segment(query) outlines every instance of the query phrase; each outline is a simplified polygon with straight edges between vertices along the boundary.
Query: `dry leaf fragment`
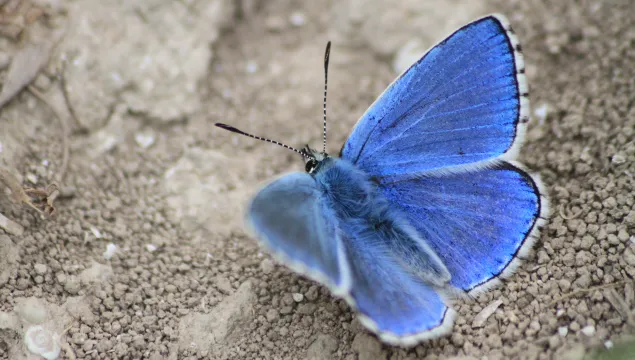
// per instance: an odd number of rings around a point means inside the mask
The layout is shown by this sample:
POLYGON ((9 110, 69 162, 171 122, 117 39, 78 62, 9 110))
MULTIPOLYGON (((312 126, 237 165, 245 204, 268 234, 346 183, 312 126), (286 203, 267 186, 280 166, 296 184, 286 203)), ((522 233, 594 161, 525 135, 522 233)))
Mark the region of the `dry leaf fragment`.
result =
POLYGON ((488 318, 504 303, 500 299, 493 302, 488 305, 480 312, 475 317, 472 324, 473 328, 483 327, 488 318))
POLYGON ((55 183, 51 183, 46 189, 26 188, 25 187, 24 192, 29 196, 30 200, 27 204, 40 212, 50 216, 54 215, 56 210, 54 206, 54 200, 58 197, 60 193, 58 185, 55 183))
POLYGON ((46 189, 22 188, 20 183, 13 174, 3 167, 0 167, 0 184, 4 184, 8 187, 12 194, 12 200, 17 203, 23 203, 41 213, 51 216, 55 214, 54 200, 58 197, 60 193, 59 186, 54 182, 49 185, 46 189))

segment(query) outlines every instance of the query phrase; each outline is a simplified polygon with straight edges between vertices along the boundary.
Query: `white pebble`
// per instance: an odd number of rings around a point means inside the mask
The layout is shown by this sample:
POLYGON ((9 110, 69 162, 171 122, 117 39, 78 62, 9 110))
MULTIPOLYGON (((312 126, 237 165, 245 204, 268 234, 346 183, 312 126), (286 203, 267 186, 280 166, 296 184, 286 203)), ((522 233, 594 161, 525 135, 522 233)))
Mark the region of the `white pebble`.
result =
POLYGON ((114 256, 117 251, 117 247, 115 244, 111 243, 110 242, 107 246, 106 250, 103 254, 105 260, 109 260, 114 256))
POLYGON ((558 318, 562 317, 565 313, 566 312, 562 309, 558 309, 556 313, 556 317, 558 318))
POLYGON ((590 325, 585 327, 580 330, 584 335, 589 336, 589 337, 594 335, 596 331, 595 327, 590 325))
POLYGON ((298 303, 302 301, 304 297, 303 294, 299 293, 294 293, 293 295, 292 293, 293 300, 298 303))
POLYGON ((33 184, 36 184, 38 180, 37 176, 31 173, 28 173, 26 176, 27 180, 33 184))
POLYGON ((153 145, 155 141, 155 137, 151 132, 147 132, 145 133, 137 133, 135 136, 135 141, 137 145, 144 149, 146 149, 153 145))
POLYGON ((568 333, 568 327, 560 327, 558 330, 559 335, 563 337, 565 337, 568 333))
POLYGON ((90 229, 94 236, 98 239, 102 238, 102 234, 101 233, 97 228, 93 227, 90 228, 90 229))
POLYGON ((29 351, 48 360, 54 360, 58 358, 61 350, 58 340, 59 336, 39 325, 30 327, 26 332, 24 341, 29 351))
POLYGON ((612 156, 612 163, 618 165, 623 163, 626 162, 626 159, 623 154, 617 153, 612 156))
POLYGON ((300 12, 293 12, 290 17, 290 21, 292 25, 297 26, 299 27, 304 25, 306 22, 306 18, 304 14, 300 12))
POLYGON ((152 244, 147 244, 146 247, 147 251, 152 252, 154 252, 157 248, 158 247, 152 244))
POLYGON ((540 123, 543 123, 547 116, 549 110, 548 105, 544 103, 540 105, 534 110, 534 114, 538 119, 540 123))
POLYGON ((611 340, 606 340, 604 344, 607 349, 609 349, 613 348, 614 344, 611 340))
POLYGON ((258 64, 254 61, 248 61, 246 65, 246 69, 247 73, 252 74, 258 71, 258 64))

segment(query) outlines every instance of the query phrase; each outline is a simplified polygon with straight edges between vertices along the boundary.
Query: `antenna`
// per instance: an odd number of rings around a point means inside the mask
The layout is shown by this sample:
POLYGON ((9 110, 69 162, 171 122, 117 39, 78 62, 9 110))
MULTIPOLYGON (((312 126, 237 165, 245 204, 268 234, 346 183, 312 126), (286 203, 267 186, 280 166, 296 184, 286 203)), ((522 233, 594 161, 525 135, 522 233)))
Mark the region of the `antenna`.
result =
POLYGON ((299 150, 295 148, 279 142, 270 139, 257 136, 247 133, 236 128, 222 123, 216 123, 215 126, 226 130, 253 138, 259 140, 275 144, 296 152, 305 158, 311 157, 304 151, 299 150))
POLYGON ((328 41, 326 47, 324 59, 324 63, 325 77, 324 87, 323 110, 323 153, 326 153, 327 127, 326 105, 327 95, 328 73, 328 66, 330 54, 331 41, 328 41))

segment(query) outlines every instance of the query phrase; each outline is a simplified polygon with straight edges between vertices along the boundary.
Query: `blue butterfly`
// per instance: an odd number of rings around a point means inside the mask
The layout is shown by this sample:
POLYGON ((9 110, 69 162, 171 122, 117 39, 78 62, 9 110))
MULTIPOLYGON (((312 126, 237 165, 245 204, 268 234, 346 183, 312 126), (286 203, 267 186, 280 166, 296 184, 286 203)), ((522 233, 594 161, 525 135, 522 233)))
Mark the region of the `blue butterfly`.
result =
MULTIPOLYGON (((407 346, 448 333, 456 315, 449 305, 459 293, 477 294, 497 284, 500 279, 511 274, 529 250, 547 214, 548 203, 538 177, 527 172, 515 159, 529 119, 527 86, 521 48, 507 20, 499 15, 492 15, 473 22, 461 28, 433 48, 392 83, 359 120, 337 157, 307 147, 299 150, 280 143, 248 134, 225 124, 216 125, 231 131, 284 146, 304 156, 306 172, 290 173, 266 185, 250 202, 247 220, 261 241, 276 257, 295 271, 327 286, 334 295, 344 298, 359 314, 360 322, 387 343, 407 346)), ((330 47, 328 43, 325 58, 325 101, 330 47)), ((323 139, 326 144, 326 110, 323 139)))

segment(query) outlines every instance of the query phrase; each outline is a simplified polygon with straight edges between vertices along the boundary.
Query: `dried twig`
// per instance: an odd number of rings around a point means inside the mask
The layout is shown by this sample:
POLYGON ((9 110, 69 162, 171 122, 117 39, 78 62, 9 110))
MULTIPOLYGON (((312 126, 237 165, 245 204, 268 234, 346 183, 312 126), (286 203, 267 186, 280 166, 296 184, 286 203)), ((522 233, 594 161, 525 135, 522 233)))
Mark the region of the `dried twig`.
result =
POLYGON ((605 297, 626 322, 628 324, 632 327, 635 327, 635 319, 629 307, 624 298, 619 295, 615 289, 611 288, 603 292, 605 297))
POLYGON ((80 122, 76 114, 75 110, 70 101, 70 97, 68 93, 66 78, 66 72, 67 60, 63 59, 61 64, 61 68, 58 73, 58 77, 62 91, 66 106, 69 112, 71 117, 79 128, 84 129, 84 125, 80 122))
POLYGON ((614 288, 627 283, 626 281, 619 282, 608 284, 601 285, 585 289, 581 289, 568 293, 557 299, 548 304, 547 307, 551 307, 564 300, 574 297, 578 295, 587 293, 599 290, 614 288))
MULTIPOLYGON (((583 212, 583 211, 581 208, 578 212, 568 216, 566 214, 565 216, 564 208, 564 204, 561 204, 559 208, 559 213, 562 218, 566 220, 569 220, 574 219, 580 216, 583 212)), ((568 211, 569 213, 571 212, 569 211, 568 211)))

